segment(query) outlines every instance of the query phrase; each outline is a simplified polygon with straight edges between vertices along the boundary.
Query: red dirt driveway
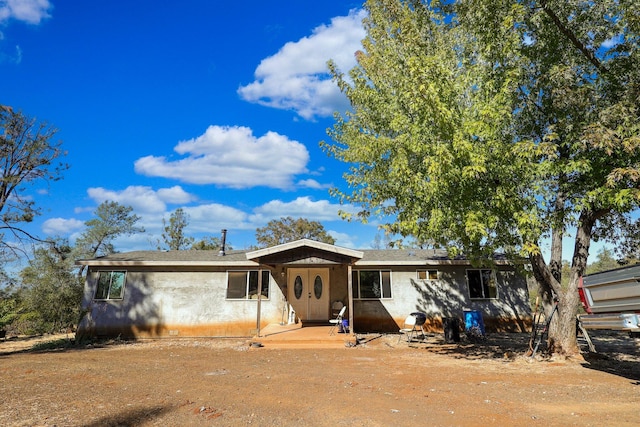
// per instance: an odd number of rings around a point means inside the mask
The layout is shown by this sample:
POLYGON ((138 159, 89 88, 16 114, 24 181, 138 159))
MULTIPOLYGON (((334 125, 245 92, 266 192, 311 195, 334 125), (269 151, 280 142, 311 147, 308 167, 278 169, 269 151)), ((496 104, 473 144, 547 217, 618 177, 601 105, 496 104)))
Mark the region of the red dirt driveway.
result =
POLYGON ((640 424, 640 342, 620 334, 606 334, 593 338, 600 353, 582 360, 531 359, 523 356, 527 346, 527 335, 490 335, 487 342, 447 344, 437 335, 429 336, 425 343, 408 344, 394 335, 369 335, 359 337, 359 344, 352 348, 288 348, 256 347, 244 340, 166 340, 111 343, 42 351, 21 351, 17 341, 0 342, 0 397, 0 425, 7 426, 332 426, 484 426, 488 425, 593 426, 635 426, 640 424))

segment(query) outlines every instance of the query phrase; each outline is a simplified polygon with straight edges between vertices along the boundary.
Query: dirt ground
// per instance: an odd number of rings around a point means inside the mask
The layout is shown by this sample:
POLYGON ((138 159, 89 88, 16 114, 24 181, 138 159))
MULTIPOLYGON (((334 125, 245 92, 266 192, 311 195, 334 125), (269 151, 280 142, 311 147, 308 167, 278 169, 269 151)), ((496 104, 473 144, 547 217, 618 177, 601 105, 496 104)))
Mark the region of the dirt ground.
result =
MULTIPOLYGON (((12 339, 0 343, 0 426, 246 426, 393 426, 539 425, 544 426, 635 426, 640 424, 640 339, 631 339, 626 334, 598 333, 593 338, 599 353, 570 361, 524 357, 529 337, 523 334, 490 334, 485 342, 446 344, 439 335, 430 335, 425 343, 398 342, 397 335, 360 335, 357 347, 336 349, 293 349, 255 348, 247 340, 193 339, 103 343, 69 348, 39 343, 33 350, 34 340, 12 339)), ((40 337, 41 341, 56 339, 55 345, 64 347, 64 337, 40 337)))

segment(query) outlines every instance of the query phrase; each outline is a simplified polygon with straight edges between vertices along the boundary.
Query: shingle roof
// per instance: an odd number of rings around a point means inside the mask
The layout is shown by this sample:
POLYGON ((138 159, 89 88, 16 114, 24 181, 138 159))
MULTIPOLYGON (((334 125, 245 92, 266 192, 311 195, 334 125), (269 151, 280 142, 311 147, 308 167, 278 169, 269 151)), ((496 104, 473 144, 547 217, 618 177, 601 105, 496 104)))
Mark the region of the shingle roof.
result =
POLYGON ((230 265, 236 264, 247 265, 255 265, 255 263, 247 260, 246 255, 247 251, 241 250, 230 250, 226 251, 224 256, 220 256, 218 250, 174 250, 170 251, 137 251, 118 253, 86 260, 79 260, 75 263, 82 265, 141 265, 145 264, 156 265, 230 265))
MULTIPOLYGON (((85 265, 144 265, 167 266, 187 266, 191 265, 206 266, 258 266, 256 262, 247 259, 247 253, 252 252, 247 250, 227 250, 224 256, 220 256, 218 250, 181 250, 179 251, 138 251, 118 253, 87 260, 78 260, 76 264, 85 265)), ((393 265, 417 265, 470 264, 464 257, 449 258, 445 250, 432 250, 416 249, 402 250, 398 249, 376 250, 369 250, 365 249, 359 251, 364 256, 356 262, 354 266, 393 265)), ((504 257, 497 257, 496 260, 504 261, 504 257)))

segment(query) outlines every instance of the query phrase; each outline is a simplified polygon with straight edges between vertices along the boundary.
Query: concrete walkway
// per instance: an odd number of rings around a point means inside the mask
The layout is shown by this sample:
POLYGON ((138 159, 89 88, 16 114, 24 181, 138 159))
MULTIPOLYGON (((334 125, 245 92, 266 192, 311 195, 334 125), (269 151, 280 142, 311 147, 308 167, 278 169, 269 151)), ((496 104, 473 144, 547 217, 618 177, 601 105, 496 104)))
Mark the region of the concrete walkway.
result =
MULTIPOLYGON (((330 335, 331 326, 321 325, 316 325, 304 326, 299 323, 290 325, 270 324, 261 330, 259 335, 253 336, 252 343, 260 343, 262 347, 269 348, 343 348, 355 345, 356 339, 355 335, 339 333, 337 327, 332 335, 330 335)), ((252 345, 261 347, 257 344, 252 345)))

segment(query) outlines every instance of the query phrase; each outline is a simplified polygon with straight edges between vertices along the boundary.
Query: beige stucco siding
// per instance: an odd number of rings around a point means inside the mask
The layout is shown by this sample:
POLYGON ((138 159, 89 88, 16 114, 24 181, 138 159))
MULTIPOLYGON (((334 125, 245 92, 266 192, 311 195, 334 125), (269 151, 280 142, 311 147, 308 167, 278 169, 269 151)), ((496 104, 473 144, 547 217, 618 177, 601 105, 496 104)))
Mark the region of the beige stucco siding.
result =
POLYGON ((495 266, 491 283, 495 283, 496 295, 482 287, 475 288, 477 292, 487 291, 487 299, 470 299, 467 271, 473 267, 462 257, 449 258, 442 250, 377 250, 355 251, 321 243, 303 240, 256 251, 229 251, 223 257, 212 251, 138 251, 114 254, 77 263, 88 267, 83 306, 87 314, 79 327, 80 334, 138 336, 251 336, 257 332, 258 301, 254 299, 227 299, 227 271, 271 269, 269 298, 260 302, 260 327, 291 320, 286 299, 291 297, 293 283, 289 273, 309 269, 328 269, 328 300, 321 291, 323 307, 299 301, 291 301, 291 309, 299 311, 298 319, 321 324, 325 311, 327 324, 330 316, 330 305, 338 299, 349 307, 346 316, 355 332, 397 332, 406 317, 417 310, 427 315, 427 328, 441 330, 443 317, 456 317, 464 323, 465 311, 473 310, 481 313, 488 330, 526 330, 531 318, 526 279, 515 272, 511 264, 498 256, 491 264, 495 266), (350 270, 390 270, 391 298, 359 299, 356 293, 350 302, 350 270), (94 300, 99 270, 128 272, 122 300, 94 300), (417 270, 438 270, 437 280, 418 279, 417 270))
POLYGON ((466 271, 473 267, 457 266, 428 267, 439 272, 439 278, 435 280, 418 280, 416 270, 425 268, 407 267, 379 268, 383 270, 391 270, 392 298, 376 300, 354 300, 354 307, 357 329, 392 331, 397 329, 411 312, 418 311, 427 314, 426 328, 438 331, 442 326, 442 317, 455 317, 464 322, 464 312, 469 310, 480 311, 487 327, 496 330, 527 330, 531 314, 529 308, 526 281, 511 270, 505 268, 494 271, 498 296, 494 299, 470 299, 466 271))
MULTIPOLYGON (((191 271, 156 271, 149 269, 128 270, 124 268, 114 268, 114 270, 127 271, 123 300, 94 300, 97 285, 98 269, 91 269, 88 274, 84 297, 83 306, 87 313, 80 326, 81 332, 85 331, 93 335, 115 335, 144 337, 167 336, 249 336, 255 332, 257 315, 257 300, 226 300, 227 270, 191 271)), ((283 303, 282 293, 275 281, 271 280, 269 299, 261 299, 261 326, 274 322, 280 321, 283 303)))

